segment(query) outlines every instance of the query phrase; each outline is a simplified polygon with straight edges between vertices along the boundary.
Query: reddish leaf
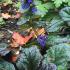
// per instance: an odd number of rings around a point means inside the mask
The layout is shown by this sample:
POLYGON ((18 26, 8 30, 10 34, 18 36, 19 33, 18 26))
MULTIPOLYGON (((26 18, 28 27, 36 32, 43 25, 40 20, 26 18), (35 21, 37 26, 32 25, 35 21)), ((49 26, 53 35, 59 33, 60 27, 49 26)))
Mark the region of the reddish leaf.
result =
POLYGON ((14 43, 21 45, 23 45, 27 43, 33 36, 33 34, 32 32, 29 36, 25 36, 25 37, 21 35, 17 32, 14 32, 12 36, 13 42, 14 43))

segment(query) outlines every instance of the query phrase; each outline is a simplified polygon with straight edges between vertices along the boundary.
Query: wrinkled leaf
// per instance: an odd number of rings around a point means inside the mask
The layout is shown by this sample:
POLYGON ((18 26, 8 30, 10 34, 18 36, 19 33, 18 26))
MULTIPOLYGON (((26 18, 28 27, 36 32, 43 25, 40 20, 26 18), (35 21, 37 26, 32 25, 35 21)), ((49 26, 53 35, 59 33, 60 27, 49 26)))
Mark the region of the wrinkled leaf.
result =
POLYGON ((48 37, 47 44, 50 45, 54 45, 64 43, 69 43, 70 41, 70 36, 62 37, 61 36, 54 34, 56 35, 49 35, 48 37))
POLYGON ((20 18, 18 22, 17 21, 17 25, 21 25, 26 23, 26 22, 30 20, 27 18, 20 18))
POLYGON ((15 70, 15 69, 13 65, 13 64, 10 63, 3 60, 0 60, 0 70, 15 70))
POLYGON ((70 7, 66 7, 62 9, 61 10, 59 13, 59 14, 64 21, 70 21, 70 7))
POLYGON ((62 26, 63 25, 63 21, 60 19, 55 18, 51 20, 50 24, 48 24, 47 29, 48 32, 58 32, 62 26))
MULTIPOLYGON (((60 45, 55 45, 51 47, 50 48, 47 52, 47 54, 45 56, 45 62, 51 62, 57 65, 58 68, 59 66, 62 67, 62 70, 66 70, 67 69, 63 69, 67 67, 67 60, 68 62, 70 58, 70 54, 67 53, 70 53, 70 45, 64 44, 58 44, 60 45)), ((59 70, 60 70, 60 69, 59 68, 59 70)))
POLYGON ((20 69, 18 70, 36 70, 42 58, 41 53, 40 55, 39 51, 36 46, 32 46, 34 47, 22 49, 24 50, 22 52, 19 59, 16 64, 18 65, 16 66, 20 69))

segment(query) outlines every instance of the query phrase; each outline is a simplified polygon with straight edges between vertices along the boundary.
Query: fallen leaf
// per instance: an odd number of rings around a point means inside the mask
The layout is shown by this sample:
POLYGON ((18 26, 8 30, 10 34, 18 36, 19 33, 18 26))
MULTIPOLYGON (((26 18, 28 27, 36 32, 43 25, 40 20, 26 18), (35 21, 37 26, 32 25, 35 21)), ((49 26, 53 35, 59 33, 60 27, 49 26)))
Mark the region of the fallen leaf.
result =
POLYGON ((19 45, 23 45, 27 43, 33 36, 33 32, 30 32, 32 33, 28 36, 23 36, 17 32, 14 32, 12 36, 12 40, 13 38, 12 43, 12 47, 17 47, 19 45))

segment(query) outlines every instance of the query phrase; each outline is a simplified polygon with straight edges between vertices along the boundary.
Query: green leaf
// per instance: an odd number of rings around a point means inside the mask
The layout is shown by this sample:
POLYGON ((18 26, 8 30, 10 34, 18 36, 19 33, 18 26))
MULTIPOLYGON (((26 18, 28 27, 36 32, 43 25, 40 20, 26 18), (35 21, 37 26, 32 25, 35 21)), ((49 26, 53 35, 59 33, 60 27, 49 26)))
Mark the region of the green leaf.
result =
POLYGON ((44 5, 41 4, 37 6, 36 5, 37 9, 38 9, 42 11, 45 10, 44 5))
POLYGON ((37 27, 45 27, 46 25, 45 21, 40 21, 42 20, 38 21, 35 23, 37 27))
POLYGON ((19 9, 21 5, 21 2, 17 2, 15 5, 15 7, 17 7, 19 9))
POLYGON ((12 0, 3 0, 0 2, 6 2, 4 3, 11 4, 12 2, 12 0))
POLYGON ((19 70, 36 70, 42 58, 42 57, 39 51, 36 46, 32 46, 34 47, 22 49, 24 50, 22 52, 19 59, 16 64, 19 70))
POLYGON ((33 0, 35 5, 37 6, 38 5, 42 4, 42 1, 38 0, 33 0))
POLYGON ((55 45, 51 47, 50 48, 47 52, 48 53, 44 56, 45 58, 45 60, 44 61, 49 63, 50 62, 56 64, 58 67, 60 67, 58 66, 63 67, 62 70, 66 70, 67 69, 63 69, 66 68, 67 64, 67 60, 68 62, 70 58, 70 54, 67 53, 70 53, 70 45, 64 44, 58 44, 60 45, 55 45))
POLYGON ((0 43, 0 55, 4 56, 10 52, 11 51, 6 49, 8 46, 8 44, 4 43, 0 43))
POLYGON ((52 9, 56 8, 55 7, 53 3, 52 2, 48 2, 43 5, 45 6, 47 10, 52 9))
POLYGON ((2 17, 0 17, 0 25, 6 24, 5 23, 2 17))
POLYGON ((57 70, 67 70, 67 68, 61 65, 60 64, 57 68, 57 70))
POLYGON ((53 18, 50 23, 49 25, 48 23, 47 30, 49 32, 59 32, 59 31, 63 24, 63 21, 61 19, 57 18, 53 18))
POLYGON ((54 1, 55 6, 58 8, 59 7, 64 3, 70 2, 67 0, 51 0, 54 1))
POLYGON ((70 0, 68 0, 68 6, 70 6, 70 0))
POLYGON ((26 22, 30 20, 27 18, 22 17, 18 20, 17 25, 21 25, 26 23, 26 22))
POLYGON ((66 7, 62 9, 61 10, 59 13, 59 14, 64 21, 70 21, 70 7, 66 7))
POLYGON ((0 70, 15 70, 14 66, 12 66, 14 65, 6 61, 2 60, 0 60, 0 70))
POLYGON ((46 6, 44 5, 46 4, 42 4, 41 1, 35 1, 37 2, 33 2, 35 3, 35 7, 37 8, 37 12, 35 12, 35 15, 40 15, 42 18, 46 13, 47 11, 48 13, 48 10, 46 6), (36 3, 37 3, 37 4, 36 5, 36 3))
POLYGON ((4 43, 0 43, 0 48, 7 48, 8 46, 8 44, 4 43))
POLYGON ((61 3, 62 5, 62 0, 51 0, 55 2, 54 3, 56 7, 60 7, 61 3))
POLYGON ((50 34, 48 37, 47 44, 50 45, 55 45, 63 43, 69 43, 70 41, 70 36, 62 37, 58 35, 54 34, 56 35, 52 34, 50 34))

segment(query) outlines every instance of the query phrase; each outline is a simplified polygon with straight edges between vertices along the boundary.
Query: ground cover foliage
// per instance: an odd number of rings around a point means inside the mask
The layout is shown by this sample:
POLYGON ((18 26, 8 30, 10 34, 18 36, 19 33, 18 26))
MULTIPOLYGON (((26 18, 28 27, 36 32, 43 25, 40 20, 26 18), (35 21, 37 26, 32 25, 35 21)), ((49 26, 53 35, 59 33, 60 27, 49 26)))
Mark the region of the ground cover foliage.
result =
POLYGON ((5 55, 10 52, 8 51, 3 50, 9 46, 9 40, 10 40, 12 36, 8 31, 8 30, 15 31, 19 32, 21 35, 27 36, 27 34, 30 35, 25 31, 31 28, 31 30, 35 32, 34 37, 26 43, 23 45, 19 47, 21 48, 20 53, 18 59, 14 62, 8 61, 1 57, 0 60, 0 70, 66 70, 70 69, 70 0, 0 0, 0 55, 6 56, 5 55), (40 33, 42 32, 37 29, 39 28, 44 28, 45 31, 42 30, 45 34, 43 37, 40 33))

